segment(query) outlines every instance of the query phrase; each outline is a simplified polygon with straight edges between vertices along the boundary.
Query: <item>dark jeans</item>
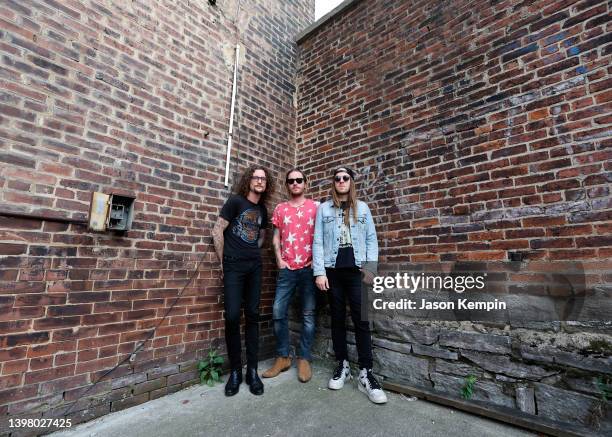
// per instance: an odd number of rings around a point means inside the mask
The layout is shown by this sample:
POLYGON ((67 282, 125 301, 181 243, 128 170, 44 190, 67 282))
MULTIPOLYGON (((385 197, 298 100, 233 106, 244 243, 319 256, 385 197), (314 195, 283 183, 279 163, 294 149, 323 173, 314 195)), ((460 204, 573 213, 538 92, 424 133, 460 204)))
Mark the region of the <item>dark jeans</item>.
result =
POLYGON ((241 360, 240 315, 241 302, 244 298, 245 306, 244 310, 245 318, 245 338, 247 362, 247 366, 257 368, 258 356, 259 326, 259 309, 262 273, 262 264, 260 259, 252 260, 240 260, 224 257, 223 264, 224 275, 223 279, 224 285, 225 334, 227 348, 231 369, 240 369, 242 365, 241 360))
POLYGON ((287 357, 289 353, 288 307, 296 288, 301 296, 302 312, 303 322, 302 326, 299 356, 307 360, 312 360, 311 351, 310 351, 315 332, 315 317, 316 293, 312 268, 306 267, 301 269, 293 270, 287 268, 279 270, 273 309, 274 331, 277 343, 277 356, 287 357))
POLYGON ((328 290, 331 313, 332 339, 336 360, 348 360, 346 337, 346 300, 348 297, 351 315, 355 330, 355 337, 358 355, 359 367, 371 369, 373 360, 370 329, 368 321, 361 321, 361 272, 356 268, 326 269, 326 273, 329 283, 330 289, 328 290))

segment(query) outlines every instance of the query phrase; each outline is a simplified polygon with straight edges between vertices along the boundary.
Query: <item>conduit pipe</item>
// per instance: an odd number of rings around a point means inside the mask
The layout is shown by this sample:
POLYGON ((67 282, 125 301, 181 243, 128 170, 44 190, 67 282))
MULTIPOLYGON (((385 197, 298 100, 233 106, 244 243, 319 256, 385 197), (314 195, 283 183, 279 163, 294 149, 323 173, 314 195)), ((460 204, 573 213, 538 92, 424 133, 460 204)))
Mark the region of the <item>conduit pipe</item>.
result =
POLYGON ((4 217, 22 219, 28 219, 64 223, 75 224, 82 225, 87 225, 89 220, 55 216, 46 214, 34 213, 18 212, 0 211, 0 216, 4 217))
POLYGON ((227 151, 226 155, 225 178, 224 183, 225 187, 229 187, 229 172, 231 151, 232 145, 235 104, 236 91, 237 87, 237 73, 239 56, 240 46, 237 42, 235 49, 235 58, 233 79, 232 92, 230 112, 230 118, 228 134, 227 151))
POLYGON ((228 133, 228 137, 226 158, 225 177, 224 184, 226 188, 229 186, 229 172, 233 134, 233 130, 235 106, 235 102, 237 87, 237 74, 240 49, 240 37, 238 20, 241 6, 241 0, 238 0, 237 5, 236 14, 234 20, 234 25, 236 29, 236 37, 235 58, 233 80, 230 113, 230 120, 228 133))

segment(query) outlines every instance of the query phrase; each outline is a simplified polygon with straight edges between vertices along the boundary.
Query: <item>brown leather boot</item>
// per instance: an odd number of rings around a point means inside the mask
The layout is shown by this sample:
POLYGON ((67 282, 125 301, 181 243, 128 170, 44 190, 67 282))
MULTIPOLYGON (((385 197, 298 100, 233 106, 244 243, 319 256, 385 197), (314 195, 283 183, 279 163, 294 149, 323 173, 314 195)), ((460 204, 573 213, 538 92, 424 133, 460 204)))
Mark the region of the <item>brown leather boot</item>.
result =
POLYGON ((266 378, 270 378, 275 377, 280 373, 288 370, 291 366, 291 357, 277 357, 272 367, 262 373, 262 377, 266 378))
POLYGON ((308 360, 299 358, 297 360, 297 366, 298 380, 303 383, 308 382, 312 376, 312 372, 310 364, 308 360))

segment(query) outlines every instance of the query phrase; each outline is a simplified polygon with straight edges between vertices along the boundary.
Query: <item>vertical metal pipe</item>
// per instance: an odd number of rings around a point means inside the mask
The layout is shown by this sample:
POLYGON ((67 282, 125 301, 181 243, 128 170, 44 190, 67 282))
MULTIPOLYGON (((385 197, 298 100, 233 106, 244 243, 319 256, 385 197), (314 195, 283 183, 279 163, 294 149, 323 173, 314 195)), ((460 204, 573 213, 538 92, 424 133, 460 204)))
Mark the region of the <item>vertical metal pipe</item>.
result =
POLYGON ((236 93, 237 85, 237 72, 240 47, 238 42, 235 49, 235 59, 233 80, 232 93, 230 113, 230 119, 228 135, 227 152, 226 156, 225 177, 224 183, 225 187, 229 187, 229 172, 231 149, 232 145, 233 129, 234 120, 235 102, 236 93))

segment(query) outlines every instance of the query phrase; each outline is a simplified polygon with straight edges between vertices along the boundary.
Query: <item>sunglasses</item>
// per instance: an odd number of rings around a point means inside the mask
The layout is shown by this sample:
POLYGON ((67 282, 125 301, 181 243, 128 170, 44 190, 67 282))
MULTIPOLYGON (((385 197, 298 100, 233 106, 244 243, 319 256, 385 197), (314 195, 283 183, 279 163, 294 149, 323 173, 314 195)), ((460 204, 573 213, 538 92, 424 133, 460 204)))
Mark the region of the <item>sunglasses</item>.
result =
POLYGON ((287 184, 290 185, 295 184, 293 183, 301 184, 304 182, 304 178, 287 178, 286 181, 287 184))
POLYGON ((347 182, 350 180, 350 176, 346 175, 342 176, 335 176, 334 180, 336 181, 334 182, 338 182, 342 181, 347 182))

